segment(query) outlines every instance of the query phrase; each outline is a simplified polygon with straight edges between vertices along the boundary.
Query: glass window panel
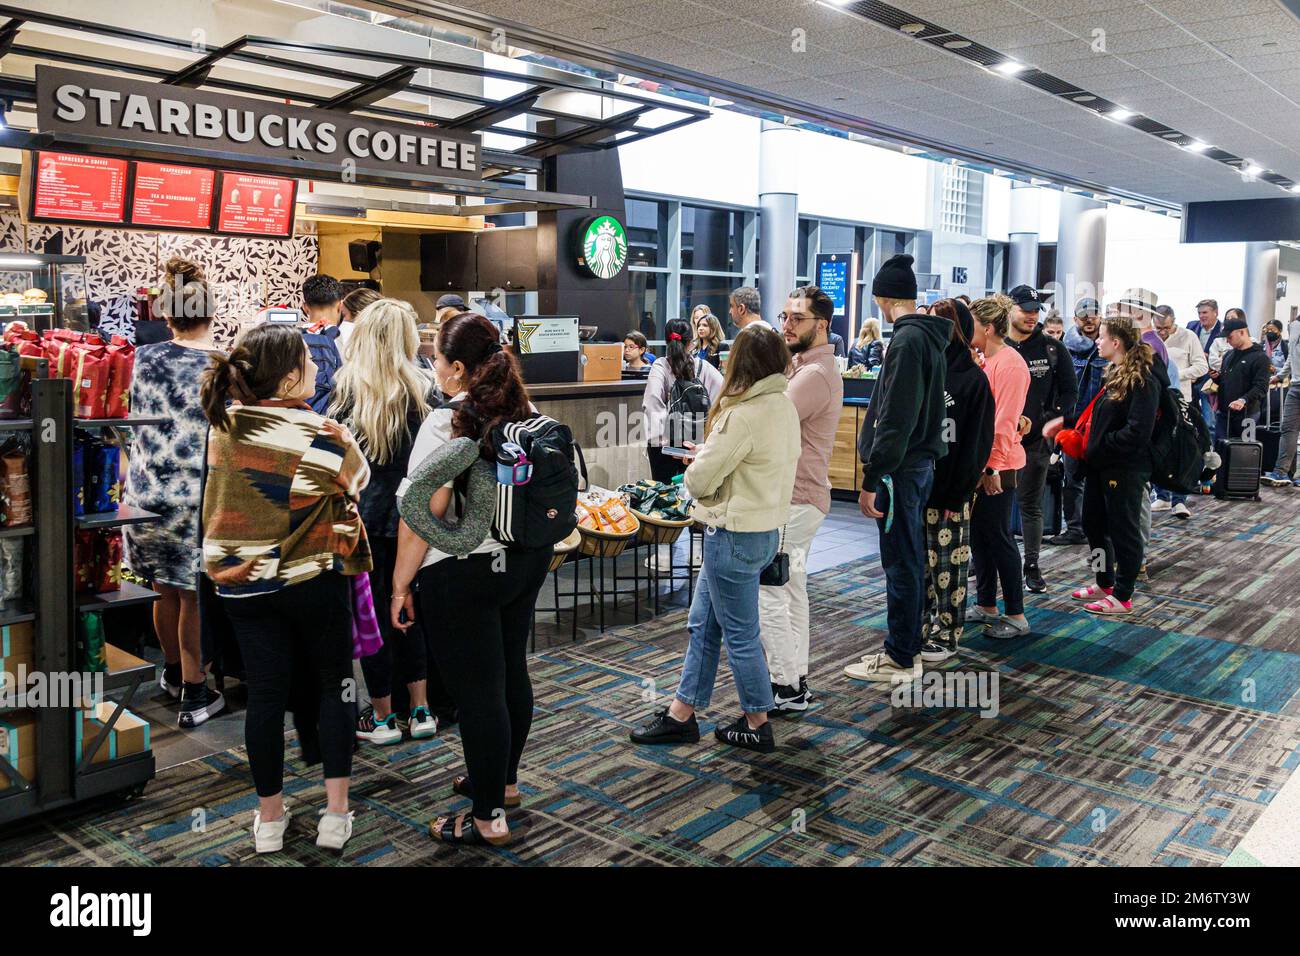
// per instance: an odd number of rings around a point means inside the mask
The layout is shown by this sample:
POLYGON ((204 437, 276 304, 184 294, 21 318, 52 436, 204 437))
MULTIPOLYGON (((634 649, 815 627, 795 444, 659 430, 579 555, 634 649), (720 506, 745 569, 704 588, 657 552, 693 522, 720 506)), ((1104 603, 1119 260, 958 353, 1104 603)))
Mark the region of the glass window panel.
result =
POLYGON ((664 325, 667 319, 663 293, 667 283, 667 274, 650 271, 632 270, 630 274, 631 286, 632 312, 636 322, 635 326, 649 339, 664 338, 664 325))
POLYGON ((743 269, 743 214, 735 211, 698 206, 683 205, 681 209, 682 237, 682 268, 707 271, 738 272, 743 269))
POLYGON ((629 265, 667 266, 668 226, 668 202, 628 198, 625 203, 627 221, 626 226, 629 242, 629 265))
POLYGON ((678 316, 689 320, 692 310, 699 305, 707 305, 722 324, 728 339, 736 333, 729 323, 729 297, 732 290, 744 283, 740 277, 727 277, 690 275, 682 274, 681 279, 681 301, 678 316))
POLYGON ((855 227, 824 222, 821 225, 819 254, 827 255, 832 254, 847 254, 853 252, 856 233, 855 227))

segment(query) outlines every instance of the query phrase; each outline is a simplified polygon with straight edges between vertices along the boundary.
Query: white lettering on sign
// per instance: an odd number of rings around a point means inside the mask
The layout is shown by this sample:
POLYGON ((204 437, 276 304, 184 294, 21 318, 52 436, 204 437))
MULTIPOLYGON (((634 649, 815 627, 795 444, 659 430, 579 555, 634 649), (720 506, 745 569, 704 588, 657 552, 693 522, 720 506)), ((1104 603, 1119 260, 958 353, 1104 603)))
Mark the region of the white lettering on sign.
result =
POLYGON ((121 93, 114 91, 89 89, 86 94, 98 103, 97 117, 96 121, 99 125, 106 126, 112 125, 112 104, 121 100, 121 93))
POLYGON ((185 104, 175 100, 167 99, 162 99, 159 104, 160 110, 160 131, 164 133, 175 133, 188 136, 189 112, 185 104))
POLYGON ((218 138, 222 135, 221 116, 221 111, 215 107, 208 105, 201 104, 195 107, 194 116, 194 136, 202 138, 218 138))
POLYGON ((255 134, 254 125, 254 115, 251 111, 231 109, 227 111, 227 135, 234 141, 244 143, 252 141, 255 134))
POLYGON ((394 157, 396 150, 396 141, 392 134, 382 130, 375 133, 371 139, 371 148, 375 157, 382 161, 389 161, 394 157))
POLYGON ((477 168, 476 146, 473 144, 461 144, 461 159, 460 168, 463 170, 472 171, 477 168))
POLYGON ((121 126, 126 130, 138 125, 151 132, 157 131, 157 126, 151 112, 147 98, 139 94, 131 94, 127 99, 124 106, 121 126))
POLYGON ((326 122, 319 124, 316 129, 317 145, 318 151, 329 154, 335 153, 337 146, 337 128, 335 124, 326 122))
POLYGON ((288 122, 287 141, 290 149, 302 149, 308 151, 314 151, 313 147, 307 137, 307 132, 310 125, 309 121, 305 119, 290 118, 288 122))
POLYGON ((85 95, 85 89, 74 84, 63 84, 56 91, 56 114, 59 118, 69 122, 79 122, 85 119, 86 113, 85 105, 81 98, 85 95))
POLYGON ((364 158, 370 156, 369 143, 370 134, 368 129, 357 127, 348 132, 347 143, 350 152, 359 157, 364 158))
POLYGON ((284 125, 284 118, 275 114, 269 114, 262 117, 258 126, 259 139, 266 145, 276 147, 285 145, 282 133, 284 125), (272 133, 269 128, 274 125, 279 129, 281 133, 272 133))

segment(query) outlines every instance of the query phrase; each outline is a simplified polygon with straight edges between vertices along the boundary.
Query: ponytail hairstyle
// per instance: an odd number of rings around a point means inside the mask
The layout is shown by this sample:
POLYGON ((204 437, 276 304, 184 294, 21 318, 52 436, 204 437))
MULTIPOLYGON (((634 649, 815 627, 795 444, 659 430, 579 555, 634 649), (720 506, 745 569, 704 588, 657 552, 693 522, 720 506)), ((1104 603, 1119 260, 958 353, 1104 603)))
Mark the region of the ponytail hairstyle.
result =
POLYGON ((1154 358, 1153 349, 1141 340, 1141 334, 1132 318, 1124 316, 1113 316, 1103 319, 1100 325, 1105 327, 1108 336, 1120 342, 1124 346, 1125 354, 1119 362, 1113 362, 1104 374, 1104 386, 1115 401, 1122 401, 1134 392, 1142 388, 1146 377, 1150 376, 1154 358))
POLYGON ((437 350, 447 363, 460 361, 466 369, 465 400, 456 404, 452 419, 453 437, 468 437, 480 442, 482 458, 493 460, 496 453, 490 438, 492 429, 500 423, 526 420, 531 415, 528 395, 515 356, 502 348, 497 327, 483 316, 472 312, 463 312, 441 322, 437 338, 437 350))
POLYGON ((205 415, 212 426, 223 431, 229 430, 230 422, 225 406, 229 400, 248 405, 277 397, 281 383, 295 371, 301 376, 305 374, 308 352, 305 340, 295 326, 262 323, 245 330, 236 340, 228 356, 212 353, 209 366, 200 376, 200 399, 205 415))
POLYGON ((689 381, 696 378, 694 364, 687 351, 688 345, 691 341, 691 326, 685 319, 672 319, 667 322, 665 328, 666 351, 665 358, 674 379, 689 381))
POLYGON ((203 266, 182 256, 172 256, 164 266, 164 286, 157 300, 158 309, 174 332, 184 333, 210 324, 215 314, 215 305, 203 266))
POLYGON ((1003 339, 1008 335, 1009 321, 1009 313, 1014 303, 1009 297, 1002 293, 994 293, 993 295, 975 300, 969 307, 974 319, 982 325, 990 327, 998 337, 1003 339))

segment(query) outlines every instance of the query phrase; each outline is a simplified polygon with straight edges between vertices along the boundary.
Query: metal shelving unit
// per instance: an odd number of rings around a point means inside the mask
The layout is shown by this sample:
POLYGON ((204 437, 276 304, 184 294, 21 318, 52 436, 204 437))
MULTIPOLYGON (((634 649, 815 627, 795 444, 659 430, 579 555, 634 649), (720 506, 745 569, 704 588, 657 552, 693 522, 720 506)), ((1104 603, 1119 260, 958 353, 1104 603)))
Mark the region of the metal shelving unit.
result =
MULTIPOLYGON (((163 423, 157 418, 74 419, 72 415, 72 383, 67 379, 34 379, 32 419, 0 421, 0 432, 32 427, 33 420, 41 423, 41 441, 32 442, 31 484, 34 495, 34 523, 30 528, 6 529, 12 534, 34 535, 32 603, 0 612, 0 625, 35 621, 35 669, 44 673, 71 672, 77 665, 75 644, 77 615, 83 611, 108 610, 157 600, 155 592, 124 581, 121 591, 91 595, 74 592, 73 541, 75 528, 113 528, 157 519, 158 515, 125 506, 115 514, 72 515, 72 453, 75 430, 163 423)), ((0 756, 0 789, 0 825, 103 794, 138 791, 154 776, 155 766, 151 750, 95 764, 93 759, 142 683, 154 677, 154 665, 109 645, 105 650, 109 668, 104 676, 104 691, 115 693, 115 709, 84 756, 77 749, 76 721, 80 720, 80 707, 33 707, 36 718, 36 772, 33 780, 26 780, 0 756)))

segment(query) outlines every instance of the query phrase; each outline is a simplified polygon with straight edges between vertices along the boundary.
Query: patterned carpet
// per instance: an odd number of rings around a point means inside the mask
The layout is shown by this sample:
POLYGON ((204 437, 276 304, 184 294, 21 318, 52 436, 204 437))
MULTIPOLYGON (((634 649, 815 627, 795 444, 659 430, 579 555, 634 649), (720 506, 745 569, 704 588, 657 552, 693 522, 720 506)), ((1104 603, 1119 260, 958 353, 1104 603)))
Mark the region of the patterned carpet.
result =
MULTIPOLYGON (((1132 621, 1095 620, 1071 605, 1067 592, 1081 581, 1082 549, 1053 549, 1043 556, 1051 592, 1029 600, 1035 636, 1017 642, 970 638, 963 657, 943 668, 997 672, 1001 703, 995 718, 981 718, 975 709, 891 709, 888 690, 863 687, 839 676, 843 663, 878 645, 884 616, 883 580, 876 562, 848 564, 813 578, 815 706, 800 719, 777 721, 778 753, 759 755, 725 749, 711 740, 712 723, 738 709, 725 671, 698 746, 644 750, 628 744, 625 731, 650 712, 649 688, 671 693, 685 640, 682 611, 584 643, 547 649, 533 659, 537 712, 522 778, 526 804, 510 818, 523 837, 505 851, 457 850, 436 845, 425 834, 429 818, 468 801, 450 799, 449 781, 462 767, 456 735, 384 750, 368 747, 358 757, 353 791, 357 825, 344 864, 515 865, 695 864, 700 865, 1219 865, 1300 762, 1300 530, 1295 517, 1300 498, 1268 492, 1263 504, 1195 501, 1196 519, 1184 525, 1158 518, 1151 563, 1155 575, 1132 621)), ((256 860, 248 830, 254 798, 243 752, 234 750, 165 771, 138 802, 65 813, 0 833, 0 864, 201 865, 253 864, 286 866, 336 863, 311 843, 323 786, 295 765, 285 787, 299 809, 284 854, 256 860)))

